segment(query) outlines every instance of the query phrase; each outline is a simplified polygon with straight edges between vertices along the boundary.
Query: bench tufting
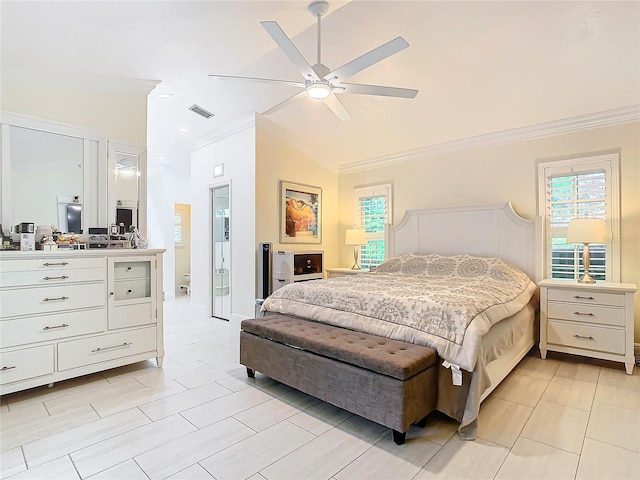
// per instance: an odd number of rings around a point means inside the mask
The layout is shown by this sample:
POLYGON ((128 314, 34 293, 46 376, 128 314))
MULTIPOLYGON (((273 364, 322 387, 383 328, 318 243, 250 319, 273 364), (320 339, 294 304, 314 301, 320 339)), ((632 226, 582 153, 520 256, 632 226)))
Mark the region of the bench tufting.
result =
POLYGON ((279 315, 262 317, 241 322, 240 345, 240 363, 246 366, 250 378, 256 370, 276 380, 356 414, 391 428, 396 444, 403 444, 410 424, 421 424, 427 415, 436 408, 438 357, 436 351, 426 346, 416 345, 298 318, 279 315))

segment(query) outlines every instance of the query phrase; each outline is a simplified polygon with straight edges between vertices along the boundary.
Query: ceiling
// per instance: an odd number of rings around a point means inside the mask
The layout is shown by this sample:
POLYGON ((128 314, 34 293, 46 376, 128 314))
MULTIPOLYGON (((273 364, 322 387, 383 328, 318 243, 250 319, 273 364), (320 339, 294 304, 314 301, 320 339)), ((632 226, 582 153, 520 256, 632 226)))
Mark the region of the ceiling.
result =
MULTIPOLYGON (((640 104, 640 2, 508 1, 333 1, 322 21, 322 62, 333 69, 401 34, 411 46, 354 76, 350 82, 419 89, 415 100, 357 95, 339 96, 353 118, 343 123, 322 103, 305 97, 266 117, 330 168, 479 135, 640 104)), ((97 81, 101 78, 159 80, 159 85, 149 94, 148 141, 149 157, 188 171, 190 150, 203 138, 229 129, 256 112, 263 112, 298 91, 294 86, 212 79, 207 74, 238 75, 300 81, 301 76, 258 22, 275 19, 311 65, 316 61, 316 21, 307 11, 307 1, 11 1, 1 1, 2 82, 97 81), (216 114, 209 121, 187 110, 194 103, 216 114)))

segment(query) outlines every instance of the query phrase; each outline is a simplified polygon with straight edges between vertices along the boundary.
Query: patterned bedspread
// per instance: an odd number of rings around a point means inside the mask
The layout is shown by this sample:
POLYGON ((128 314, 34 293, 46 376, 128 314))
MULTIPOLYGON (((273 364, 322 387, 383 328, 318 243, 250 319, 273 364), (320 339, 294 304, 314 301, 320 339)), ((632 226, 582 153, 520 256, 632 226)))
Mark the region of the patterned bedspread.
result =
POLYGON ((482 337, 495 323, 516 313, 528 303, 536 289, 535 284, 520 270, 499 259, 465 255, 445 256, 430 254, 406 254, 386 261, 373 272, 335 278, 290 284, 275 291, 263 304, 262 310, 298 316, 372 334, 429 346, 437 350, 440 357, 470 372, 474 370, 482 337))

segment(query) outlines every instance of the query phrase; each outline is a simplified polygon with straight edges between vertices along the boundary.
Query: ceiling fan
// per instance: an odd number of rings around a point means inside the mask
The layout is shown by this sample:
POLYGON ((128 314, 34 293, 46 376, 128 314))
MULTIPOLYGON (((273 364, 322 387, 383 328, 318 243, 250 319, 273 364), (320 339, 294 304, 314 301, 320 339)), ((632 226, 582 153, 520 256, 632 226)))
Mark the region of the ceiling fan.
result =
POLYGON ((339 93, 372 95, 407 98, 414 98, 419 90, 385 86, 344 83, 347 79, 376 63, 408 47, 409 43, 400 36, 354 59, 335 70, 331 70, 321 62, 321 18, 328 10, 328 1, 315 1, 308 5, 308 10, 317 20, 317 63, 311 67, 290 39, 275 21, 264 21, 260 23, 302 75, 305 81, 291 81, 250 77, 219 75, 208 75, 212 77, 227 79, 234 79, 283 84, 299 87, 304 89, 262 113, 268 115, 284 107, 299 98, 305 96, 321 100, 344 122, 352 117, 342 103, 335 94, 339 93))

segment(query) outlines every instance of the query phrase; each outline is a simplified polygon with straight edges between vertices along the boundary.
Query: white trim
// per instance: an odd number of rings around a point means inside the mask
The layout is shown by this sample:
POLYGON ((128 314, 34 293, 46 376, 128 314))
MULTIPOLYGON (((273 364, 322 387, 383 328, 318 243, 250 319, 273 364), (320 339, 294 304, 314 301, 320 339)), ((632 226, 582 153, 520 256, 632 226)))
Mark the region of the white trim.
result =
POLYGON ((579 116, 496 132, 466 138, 374 158, 347 163, 339 167, 339 174, 345 174, 418 160, 439 153, 444 153, 458 151, 476 147, 497 145, 511 143, 603 127, 640 121, 640 105, 633 105, 627 107, 579 116))
POLYGON ((240 119, 220 129, 208 132, 194 139, 194 145, 193 149, 194 151, 211 144, 230 136, 255 126, 255 114, 251 114, 240 119))
POLYGON ((548 255, 548 220, 546 216, 546 178, 556 173, 578 173, 592 169, 594 164, 608 164, 607 173, 607 209, 609 213, 609 223, 608 228, 611 234, 611 240, 607 245, 606 277, 608 282, 620 282, 620 217, 621 213, 620 206, 619 152, 596 155, 583 156, 558 160, 552 160, 548 161, 540 160, 537 165, 538 173, 537 178, 538 214, 543 220, 545 233, 543 239, 543 261, 545 278, 549 275, 550 265, 548 255))

